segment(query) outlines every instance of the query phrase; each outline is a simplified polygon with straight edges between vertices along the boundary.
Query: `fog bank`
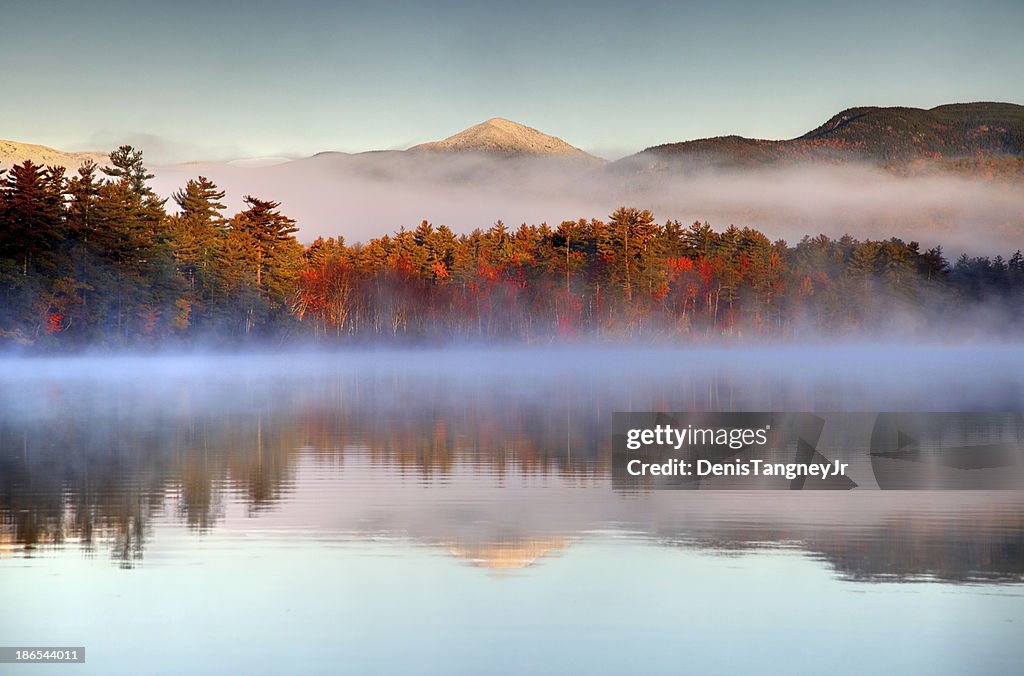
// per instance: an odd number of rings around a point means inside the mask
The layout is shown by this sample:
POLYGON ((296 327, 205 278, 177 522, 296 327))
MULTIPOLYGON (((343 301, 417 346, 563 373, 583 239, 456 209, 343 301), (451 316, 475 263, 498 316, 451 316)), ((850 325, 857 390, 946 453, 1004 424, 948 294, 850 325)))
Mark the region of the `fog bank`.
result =
POLYGON ((794 242, 805 234, 917 240, 926 248, 941 244, 949 254, 990 255, 1010 253, 1024 243, 1024 187, 1018 179, 946 174, 901 176, 870 166, 818 164, 757 170, 716 170, 674 166, 644 167, 617 164, 602 166, 556 159, 517 159, 482 156, 387 151, 354 155, 327 153, 289 163, 259 167, 203 163, 158 168, 155 184, 159 193, 168 195, 193 177, 203 174, 228 191, 228 208, 237 210, 245 193, 281 201, 283 212, 298 220, 300 240, 308 242, 319 236, 344 236, 348 242, 364 241, 427 221, 447 225, 458 233, 488 227, 499 219, 513 227, 521 223, 558 225, 559 221, 605 217, 620 205, 651 209, 659 220, 708 221, 719 230, 731 224, 759 229, 771 238, 794 242))

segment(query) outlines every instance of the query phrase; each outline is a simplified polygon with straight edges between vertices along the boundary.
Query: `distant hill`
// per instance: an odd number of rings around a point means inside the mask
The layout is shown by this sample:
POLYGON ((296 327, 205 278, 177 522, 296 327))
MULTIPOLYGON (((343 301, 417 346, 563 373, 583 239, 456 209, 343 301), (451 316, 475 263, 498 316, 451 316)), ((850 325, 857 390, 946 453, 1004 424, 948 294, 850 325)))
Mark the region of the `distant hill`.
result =
POLYGON ((46 166, 59 166, 74 170, 78 168, 84 161, 91 159, 101 166, 109 161, 109 156, 103 153, 95 152, 67 152, 44 146, 22 143, 6 140, 0 140, 0 168, 8 168, 28 160, 36 164, 46 166))
POLYGON ((600 162, 599 158, 594 157, 556 137, 545 134, 537 130, 503 118, 493 118, 473 126, 443 140, 421 144, 412 147, 409 151, 418 152, 429 151, 451 153, 462 153, 471 152, 515 156, 553 156, 572 157, 600 162))
POLYGON ((1006 103, 966 103, 939 106, 929 110, 900 107, 862 107, 845 110, 810 132, 791 140, 763 140, 734 136, 717 137, 655 146, 618 162, 622 167, 658 169, 658 164, 679 164, 739 168, 806 162, 842 163, 851 161, 887 165, 898 165, 922 160, 949 161, 969 159, 1024 157, 1024 106, 1006 103))

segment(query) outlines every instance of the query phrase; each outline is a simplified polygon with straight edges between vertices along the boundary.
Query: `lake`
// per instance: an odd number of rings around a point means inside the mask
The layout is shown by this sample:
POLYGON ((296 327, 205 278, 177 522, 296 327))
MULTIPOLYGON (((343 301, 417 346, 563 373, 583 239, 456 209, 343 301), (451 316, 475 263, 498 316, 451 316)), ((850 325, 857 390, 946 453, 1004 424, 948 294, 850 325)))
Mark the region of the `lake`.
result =
POLYGON ((440 673, 1001 673, 1018 673, 1024 654, 1024 495, 1023 491, 734 491, 615 490, 611 483, 613 411, 1024 411, 1024 348, 1012 345, 858 345, 699 348, 599 346, 354 350, 330 352, 6 359, 0 366, 0 645, 86 647, 85 665, 0 665, 0 673, 440 673))

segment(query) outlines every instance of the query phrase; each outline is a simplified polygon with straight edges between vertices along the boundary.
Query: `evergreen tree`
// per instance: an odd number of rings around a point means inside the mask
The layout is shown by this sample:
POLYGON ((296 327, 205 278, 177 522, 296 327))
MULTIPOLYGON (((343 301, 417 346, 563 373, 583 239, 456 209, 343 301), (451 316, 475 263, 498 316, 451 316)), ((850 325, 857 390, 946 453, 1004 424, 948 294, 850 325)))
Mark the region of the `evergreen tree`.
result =
POLYGON ((184 189, 171 195, 180 212, 171 220, 176 267, 186 286, 186 294, 176 302, 178 309, 175 328, 182 329, 196 322, 212 324, 224 314, 224 305, 227 301, 220 265, 227 237, 227 222, 221 213, 225 208, 222 202, 226 194, 207 178, 201 176, 196 179, 189 180, 184 189))
POLYGON ((103 168, 103 172, 120 183, 124 184, 133 192, 141 198, 155 197, 154 193, 148 185, 148 181, 155 177, 144 167, 143 153, 129 145, 122 145, 116 150, 111 152, 109 156, 111 164, 103 168))
POLYGON ((99 187, 92 215, 95 223, 89 243, 97 258, 94 281, 101 319, 100 330, 114 337, 118 344, 138 338, 158 338, 173 326, 179 312, 175 302, 180 298, 181 284, 175 270, 171 234, 163 203, 146 183, 152 176, 144 167, 141 152, 126 145, 110 154, 112 166, 103 168, 103 172, 117 180, 103 182, 99 187))
POLYGON ((246 333, 251 333, 257 323, 263 323, 273 317, 280 317, 289 306, 290 297, 302 263, 303 249, 293 236, 297 229, 294 220, 277 211, 281 203, 259 199, 252 196, 245 196, 244 201, 248 208, 236 215, 229 223, 229 256, 238 256, 251 275, 250 279, 256 291, 258 302, 248 299, 245 324, 246 333))
POLYGON ((639 280, 639 272, 646 267, 646 259, 654 253, 650 247, 657 231, 653 216, 649 211, 632 208, 620 207, 611 215, 607 228, 599 245, 600 253, 608 259, 613 284, 619 288, 627 303, 632 301, 634 293, 634 286, 639 280))
POLYGON ((69 275, 68 262, 63 249, 66 227, 63 199, 64 185, 63 168, 44 168, 28 160, 8 171, 0 195, 0 330, 33 341, 45 331, 53 332, 61 329, 63 320, 58 308, 52 307, 48 291, 57 281, 69 275))

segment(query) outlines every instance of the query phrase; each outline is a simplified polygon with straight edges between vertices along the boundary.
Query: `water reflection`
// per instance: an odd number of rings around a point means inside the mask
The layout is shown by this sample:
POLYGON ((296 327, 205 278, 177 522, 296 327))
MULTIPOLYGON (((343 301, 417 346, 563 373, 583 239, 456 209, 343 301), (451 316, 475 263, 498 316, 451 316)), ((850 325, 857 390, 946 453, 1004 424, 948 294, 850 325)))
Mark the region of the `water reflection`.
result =
POLYGON ((157 522, 180 521, 197 533, 241 527, 232 510, 241 506, 245 528, 314 533, 323 538, 401 538, 434 547, 469 565, 506 571, 541 565, 586 540, 632 537, 660 545, 737 553, 769 547, 794 548, 820 559, 845 579, 875 581, 1020 582, 1024 577, 1024 496, 1016 492, 867 493, 825 496, 730 492, 718 495, 611 491, 611 412, 624 410, 1024 410, 1024 359, 1020 350, 936 348, 931 350, 759 351, 575 350, 373 353, 267 358, 247 357, 36 361, 5 364, 0 409, 0 556, 36 556, 40 548, 78 546, 88 553, 108 552, 119 565, 130 568, 143 560, 157 522))

